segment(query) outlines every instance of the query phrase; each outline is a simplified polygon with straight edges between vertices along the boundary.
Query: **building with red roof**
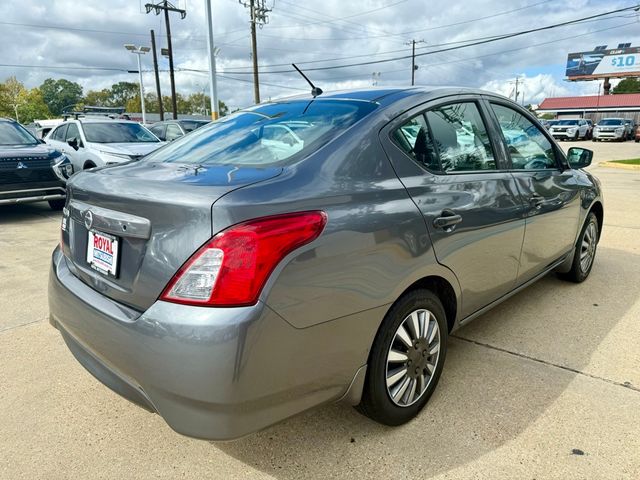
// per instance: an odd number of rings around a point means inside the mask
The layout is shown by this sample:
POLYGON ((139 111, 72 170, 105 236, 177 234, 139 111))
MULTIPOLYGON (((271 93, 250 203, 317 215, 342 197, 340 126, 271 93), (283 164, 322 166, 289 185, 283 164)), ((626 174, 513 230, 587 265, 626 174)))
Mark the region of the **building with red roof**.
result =
POLYGON ((555 114, 557 118, 589 118, 595 121, 608 117, 625 118, 630 118, 637 121, 640 120, 640 93, 636 94, 619 94, 592 96, 558 97, 545 99, 539 106, 537 114, 551 113, 555 114))

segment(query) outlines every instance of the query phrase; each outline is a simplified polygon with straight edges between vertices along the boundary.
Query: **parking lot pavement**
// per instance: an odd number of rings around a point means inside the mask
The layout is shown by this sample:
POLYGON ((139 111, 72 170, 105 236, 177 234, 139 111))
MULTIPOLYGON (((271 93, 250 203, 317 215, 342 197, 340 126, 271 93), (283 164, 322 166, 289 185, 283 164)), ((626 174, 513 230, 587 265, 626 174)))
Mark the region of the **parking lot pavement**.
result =
MULTIPOLYGON (((216 443, 188 439, 171 431, 160 418, 131 405, 94 380, 70 355, 56 331, 47 322, 46 287, 49 256, 58 238, 59 218, 44 206, 0 207, 0 438, 0 478, 281 478, 376 478, 410 476, 424 478, 622 478, 637 479, 640 468, 640 296, 640 173, 593 166, 589 169, 601 179, 605 194, 605 227, 591 278, 581 285, 565 283, 550 275, 454 334, 440 385, 426 408, 413 422, 395 429, 375 424, 343 404, 329 405, 298 416, 259 433, 234 442, 216 443)), ((613 159, 608 149, 636 148, 627 158, 639 155, 635 144, 584 144, 596 150, 596 161, 613 159)), ((582 144, 566 142, 564 147, 582 144)))

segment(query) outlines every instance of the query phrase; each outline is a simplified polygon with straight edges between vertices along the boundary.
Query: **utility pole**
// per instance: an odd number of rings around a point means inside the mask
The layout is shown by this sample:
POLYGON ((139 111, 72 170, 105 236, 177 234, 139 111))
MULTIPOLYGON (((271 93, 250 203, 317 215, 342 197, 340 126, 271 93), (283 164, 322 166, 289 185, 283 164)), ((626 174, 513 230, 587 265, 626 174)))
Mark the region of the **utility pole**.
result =
POLYGON ((412 56, 411 77, 411 85, 414 86, 415 84, 415 72, 418 68, 418 67, 415 63, 415 48, 416 43, 425 43, 425 41, 424 40, 420 40, 416 41, 417 40, 413 39, 409 42, 405 43, 405 45, 411 45, 412 47, 412 56))
MULTIPOLYGON (((210 90, 211 112, 211 116, 212 120, 217 120, 219 117, 219 105, 217 91, 217 81, 216 77, 217 73, 216 68, 216 58, 217 50, 214 45, 212 11, 211 0, 205 0, 208 31, 208 47, 210 74, 210 90)), ((206 113, 206 107, 205 109, 205 115, 206 113)))
POLYGON ((171 89, 172 101, 173 119, 177 119, 177 103, 175 87, 174 70, 170 23, 169 12, 175 12, 180 13, 181 20, 186 17, 186 10, 177 8, 167 0, 163 0, 157 4, 147 3, 145 7, 147 14, 154 10, 155 14, 159 15, 162 10, 164 12, 167 36, 167 44, 169 63, 171 89))
POLYGON ((151 43, 153 55, 153 59, 155 79, 159 110, 160 121, 164 121, 164 111, 161 90, 157 57, 155 37, 155 34, 153 29, 150 30, 151 39, 151 43))
POLYGON ((256 104, 260 103, 259 81, 258 68, 257 44, 256 33, 256 23, 262 28, 263 25, 268 23, 268 14, 272 9, 267 8, 264 0, 239 0, 239 3, 249 9, 250 15, 251 39, 254 88, 254 100, 256 104))

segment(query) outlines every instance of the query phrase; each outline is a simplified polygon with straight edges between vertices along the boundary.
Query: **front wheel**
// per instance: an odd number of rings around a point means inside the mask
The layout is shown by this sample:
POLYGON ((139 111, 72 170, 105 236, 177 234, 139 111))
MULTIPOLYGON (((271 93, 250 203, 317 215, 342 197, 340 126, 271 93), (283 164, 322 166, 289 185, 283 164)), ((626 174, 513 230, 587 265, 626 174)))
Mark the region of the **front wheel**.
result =
POLYGON ((445 361, 448 333, 446 317, 441 301, 434 293, 428 290, 415 290, 401 297, 387 314, 374 341, 369 360, 369 365, 361 403, 356 407, 360 412, 378 422, 393 426, 405 423, 415 417, 426 404, 436 387, 445 361))
POLYGON ((572 266, 569 272, 560 274, 561 278, 577 283, 583 282, 589 275, 592 268, 596 253, 599 236, 599 228, 596 215, 592 212, 590 212, 582 229, 574 252, 574 256, 572 266))

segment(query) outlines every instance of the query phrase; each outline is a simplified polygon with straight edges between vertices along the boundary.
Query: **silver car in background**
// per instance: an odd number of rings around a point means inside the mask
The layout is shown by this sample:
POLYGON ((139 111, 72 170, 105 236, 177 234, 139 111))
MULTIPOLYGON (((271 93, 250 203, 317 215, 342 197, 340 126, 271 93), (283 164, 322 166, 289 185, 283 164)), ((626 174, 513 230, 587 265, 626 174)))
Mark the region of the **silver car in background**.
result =
POLYGON ((592 141, 604 141, 608 140, 619 141, 625 141, 627 136, 627 127, 623 118, 607 118, 600 120, 594 127, 592 141))
POLYGON ((350 91, 280 100, 234 113, 177 140, 137 162, 82 172, 71 178, 61 225, 61 243, 53 252, 49 286, 50 319, 80 363, 106 386, 162 417, 176 431, 193 437, 221 440, 238 438, 325 402, 344 400, 375 420, 391 426, 409 421, 424 407, 436 387, 444 365, 450 333, 553 270, 574 283, 586 280, 593 266, 604 213, 599 182, 582 168, 591 164, 591 151, 573 147, 566 156, 532 114, 504 97, 469 89, 394 88, 350 91))
POLYGON ((165 144, 145 127, 133 121, 86 117, 66 120, 49 132, 45 139, 46 143, 65 153, 74 166, 75 171, 80 171, 90 168, 112 165, 138 159, 165 144))

